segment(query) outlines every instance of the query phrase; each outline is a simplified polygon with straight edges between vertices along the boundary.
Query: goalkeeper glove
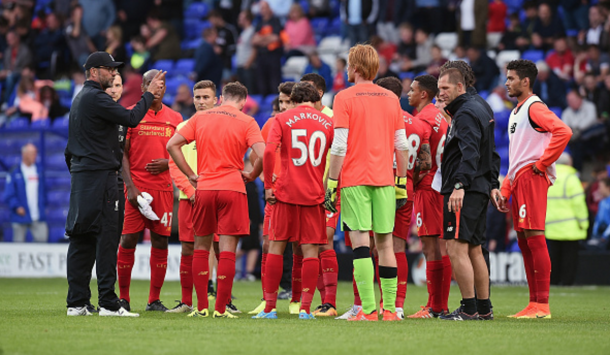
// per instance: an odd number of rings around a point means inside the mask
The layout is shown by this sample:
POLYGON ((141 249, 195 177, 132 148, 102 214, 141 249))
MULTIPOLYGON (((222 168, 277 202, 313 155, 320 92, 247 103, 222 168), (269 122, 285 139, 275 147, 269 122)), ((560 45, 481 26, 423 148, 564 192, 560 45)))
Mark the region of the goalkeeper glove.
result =
POLYGON ((332 178, 328 178, 326 191, 325 195, 324 206, 326 210, 333 213, 337 212, 336 206, 337 198, 337 191, 338 181, 332 178))
POLYGON ((407 177, 401 177, 395 176, 395 191, 396 203, 396 207, 397 211, 399 209, 406 204, 407 200, 407 192, 406 187, 407 181, 407 177))

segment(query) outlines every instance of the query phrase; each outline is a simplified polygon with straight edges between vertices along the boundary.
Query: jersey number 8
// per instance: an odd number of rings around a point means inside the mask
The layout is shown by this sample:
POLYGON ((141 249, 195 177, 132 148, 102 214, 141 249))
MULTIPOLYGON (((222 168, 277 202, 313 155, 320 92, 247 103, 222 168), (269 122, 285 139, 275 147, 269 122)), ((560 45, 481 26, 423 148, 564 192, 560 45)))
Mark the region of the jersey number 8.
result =
POLYGON ((412 170, 414 166, 417 157, 417 153, 419 149, 421 141, 420 137, 416 134, 411 134, 407 139, 408 143, 408 147, 407 148, 409 156, 408 159, 408 164, 407 168, 408 170, 412 170))
POLYGON ((320 165, 323 157, 323 150, 326 145, 326 135, 321 131, 315 131, 311 136, 308 144, 305 143, 299 140, 299 137, 307 137, 307 129, 293 129, 291 132, 292 149, 297 149, 301 151, 301 156, 298 158, 291 158, 295 166, 301 166, 306 164, 308 157, 313 167, 316 167, 320 165), (315 151, 316 141, 320 139, 320 149, 316 156, 315 151))

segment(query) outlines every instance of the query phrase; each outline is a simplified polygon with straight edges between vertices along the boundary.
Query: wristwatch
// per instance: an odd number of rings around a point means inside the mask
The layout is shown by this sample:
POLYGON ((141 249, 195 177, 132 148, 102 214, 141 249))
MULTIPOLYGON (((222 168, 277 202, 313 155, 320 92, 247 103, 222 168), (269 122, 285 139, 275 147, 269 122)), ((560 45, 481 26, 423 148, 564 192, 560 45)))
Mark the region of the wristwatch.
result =
POLYGON ((461 182, 457 182, 454 186, 455 191, 456 190, 460 190, 464 188, 464 186, 461 182))

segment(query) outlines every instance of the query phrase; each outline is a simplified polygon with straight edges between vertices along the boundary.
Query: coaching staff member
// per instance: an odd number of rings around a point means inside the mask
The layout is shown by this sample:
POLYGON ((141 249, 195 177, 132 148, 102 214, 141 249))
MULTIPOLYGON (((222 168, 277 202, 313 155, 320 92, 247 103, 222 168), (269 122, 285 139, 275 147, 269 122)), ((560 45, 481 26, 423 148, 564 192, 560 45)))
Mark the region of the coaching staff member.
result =
POLYGON ((67 298, 67 316, 91 315, 87 307, 90 303, 91 293, 89 287, 92 269, 95 261, 98 284, 100 316, 139 316, 120 307, 118 298, 114 291, 118 243, 119 205, 118 176, 121 166, 122 156, 118 138, 118 126, 136 127, 145 115, 156 96, 162 93, 164 73, 160 72, 152 81, 148 90, 132 110, 127 110, 113 100, 104 90, 113 85, 117 70, 123 63, 114 61, 113 57, 105 52, 95 52, 90 55, 84 65, 87 79, 82 90, 74 99, 69 118, 69 137, 65 153, 67 164, 71 174, 71 185, 70 204, 66 224, 66 233, 69 237, 70 242, 67 259, 67 277, 69 288, 67 298))
POLYGON ((442 73, 438 82, 439 96, 447 105, 444 110, 452 117, 452 123, 446 140, 442 165, 442 187, 441 192, 444 196, 444 239, 448 240, 448 251, 462 297, 461 306, 451 314, 439 317, 446 320, 464 320, 493 319, 489 297, 489 279, 488 270, 482 253, 481 244, 485 241, 487 204, 491 194, 494 205, 498 206, 497 201, 501 198, 497 176, 499 169, 500 161, 495 153, 493 113, 480 103, 475 96, 466 92, 465 78, 458 69, 449 69, 442 73))

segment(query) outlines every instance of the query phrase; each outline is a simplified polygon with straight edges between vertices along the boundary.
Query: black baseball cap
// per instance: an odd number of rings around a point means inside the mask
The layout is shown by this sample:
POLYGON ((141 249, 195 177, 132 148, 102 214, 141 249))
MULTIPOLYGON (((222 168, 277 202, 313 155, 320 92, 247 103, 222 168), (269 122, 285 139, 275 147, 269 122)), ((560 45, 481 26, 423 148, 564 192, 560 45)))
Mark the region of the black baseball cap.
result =
POLYGON ((104 51, 98 51, 89 55, 83 67, 87 70, 93 68, 104 67, 108 67, 113 68, 122 67, 125 63, 115 61, 113 57, 108 53, 104 51))

